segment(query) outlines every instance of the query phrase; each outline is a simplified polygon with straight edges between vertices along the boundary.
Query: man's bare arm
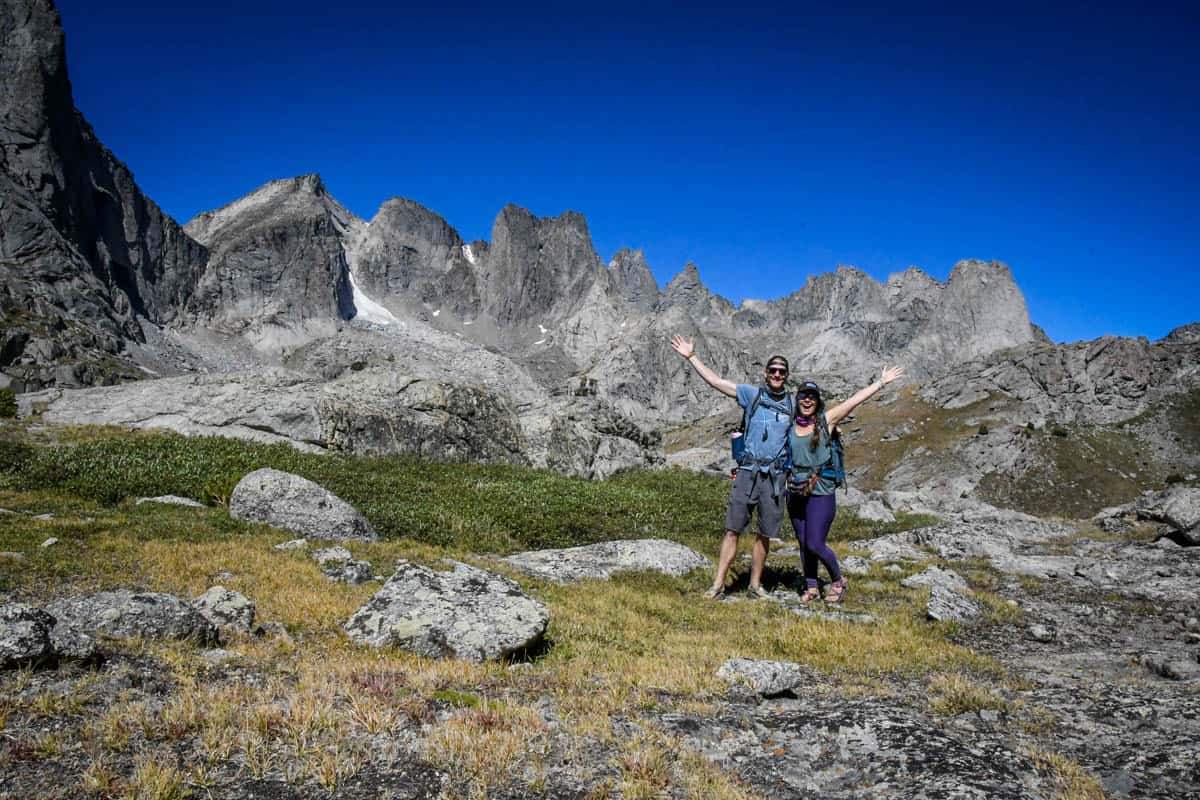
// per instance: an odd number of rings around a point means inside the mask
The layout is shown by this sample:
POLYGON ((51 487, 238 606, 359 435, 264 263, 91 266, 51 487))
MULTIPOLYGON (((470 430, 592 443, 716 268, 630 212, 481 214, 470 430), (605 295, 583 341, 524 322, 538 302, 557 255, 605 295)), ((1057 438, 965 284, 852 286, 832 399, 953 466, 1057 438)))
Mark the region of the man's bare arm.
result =
POLYGON ((737 396, 736 384, 719 376, 710 368, 701 362, 694 352, 694 342, 686 339, 679 335, 675 335, 671 342, 671 346, 681 357, 688 361, 699 376, 712 387, 723 394, 733 398, 737 396))

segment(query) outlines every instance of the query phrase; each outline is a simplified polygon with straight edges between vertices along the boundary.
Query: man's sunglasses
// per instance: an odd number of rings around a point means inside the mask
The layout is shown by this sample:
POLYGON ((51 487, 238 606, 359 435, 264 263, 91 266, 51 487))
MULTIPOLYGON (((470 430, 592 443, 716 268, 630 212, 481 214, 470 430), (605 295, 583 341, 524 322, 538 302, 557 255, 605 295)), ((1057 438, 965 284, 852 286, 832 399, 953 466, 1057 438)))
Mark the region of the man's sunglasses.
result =
POLYGON ((781 375, 785 376, 788 374, 788 370, 786 368, 778 367, 767 367, 765 371, 767 374, 776 375, 781 375))

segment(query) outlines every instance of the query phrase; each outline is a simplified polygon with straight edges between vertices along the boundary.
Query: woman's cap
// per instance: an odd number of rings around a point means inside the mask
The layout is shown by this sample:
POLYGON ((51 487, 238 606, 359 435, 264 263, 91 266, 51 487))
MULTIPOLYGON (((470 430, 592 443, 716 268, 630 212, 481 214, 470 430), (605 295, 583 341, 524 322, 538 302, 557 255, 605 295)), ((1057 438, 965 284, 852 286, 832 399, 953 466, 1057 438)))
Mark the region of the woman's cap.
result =
POLYGON ((801 395, 806 394, 813 394, 819 397, 820 395, 819 385, 811 381, 805 381, 798 386, 797 390, 797 394, 801 395))

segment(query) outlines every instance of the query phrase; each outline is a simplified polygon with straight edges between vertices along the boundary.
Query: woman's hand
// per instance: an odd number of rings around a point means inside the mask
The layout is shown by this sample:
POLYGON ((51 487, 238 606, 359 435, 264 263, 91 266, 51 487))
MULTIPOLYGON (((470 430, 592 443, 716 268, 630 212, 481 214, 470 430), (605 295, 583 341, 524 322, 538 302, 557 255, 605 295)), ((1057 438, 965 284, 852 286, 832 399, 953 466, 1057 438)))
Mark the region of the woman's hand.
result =
POLYGON ((901 366, 895 366, 893 367, 885 367, 881 374, 880 380, 881 384, 886 385, 904 376, 906 370, 901 366))
POLYGON ((694 353, 694 341, 690 341, 679 335, 675 335, 671 342, 672 348, 685 360, 690 358, 694 353))

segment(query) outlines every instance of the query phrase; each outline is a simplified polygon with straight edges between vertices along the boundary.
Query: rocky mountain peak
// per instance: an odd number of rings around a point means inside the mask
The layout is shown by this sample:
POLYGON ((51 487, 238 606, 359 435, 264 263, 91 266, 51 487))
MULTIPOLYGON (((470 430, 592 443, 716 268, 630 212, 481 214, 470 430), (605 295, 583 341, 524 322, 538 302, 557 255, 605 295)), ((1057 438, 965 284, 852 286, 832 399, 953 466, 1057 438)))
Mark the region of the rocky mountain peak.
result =
POLYGON ((487 312, 500 325, 532 326, 552 318, 561 318, 570 312, 598 280, 608 280, 607 273, 594 249, 585 218, 577 212, 568 211, 556 217, 538 218, 526 209, 513 205, 506 205, 494 222, 492 239, 482 271, 482 301, 487 312))
POLYGON ((732 304, 724 298, 713 294, 702 281, 698 267, 690 260, 681 272, 674 277, 663 290, 662 305, 682 311, 690 315, 697 321, 725 320, 731 316, 734 310, 732 304))
POLYGON ((645 259, 643 251, 623 248, 613 258, 609 265, 613 287, 620 299, 637 309, 645 311, 653 309, 659 301, 659 291, 657 283, 645 259))
POLYGON ((344 230, 354 222, 362 222, 330 195, 319 175, 309 174, 270 182, 218 209, 200 213, 185 225, 184 230, 196 240, 207 246, 232 242, 252 231, 302 218, 326 218, 337 227, 344 230))
POLYGON ((883 287, 868 274, 852 266, 839 265, 834 272, 810 275, 803 287, 781 301, 783 323, 790 327, 820 323, 824 325, 842 325, 855 322, 878 322, 888 318, 887 303, 883 287))

